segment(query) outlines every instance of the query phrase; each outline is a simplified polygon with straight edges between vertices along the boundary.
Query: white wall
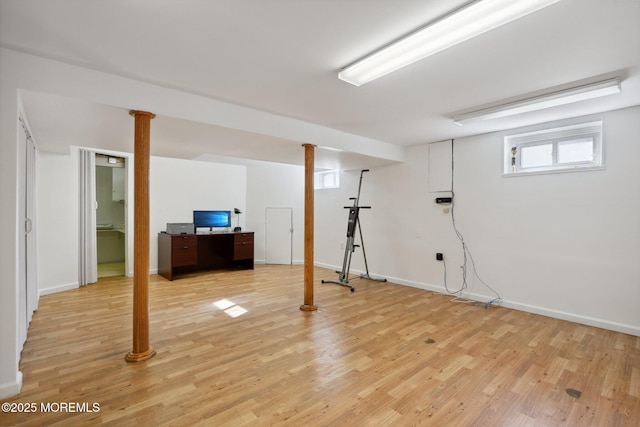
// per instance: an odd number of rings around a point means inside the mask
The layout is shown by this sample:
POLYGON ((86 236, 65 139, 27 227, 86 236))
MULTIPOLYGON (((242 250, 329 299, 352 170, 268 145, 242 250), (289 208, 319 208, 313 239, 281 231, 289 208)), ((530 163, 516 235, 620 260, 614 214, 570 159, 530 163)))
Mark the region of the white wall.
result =
MULTIPOLYGON (((502 133, 491 134, 455 140, 456 222, 472 252, 480 276, 500 293, 507 306, 632 333, 640 330, 640 315, 637 309, 640 293, 638 258, 640 254, 640 173, 633 163, 640 157, 640 145, 632 139, 640 131, 637 119, 639 107, 602 114, 605 124, 605 171, 599 171, 502 178, 502 133)), ((362 210, 361 219, 371 275, 380 275, 396 282, 443 291, 443 263, 434 260, 436 251, 445 253, 451 290, 461 285, 461 248, 452 228, 451 217, 432 201, 439 193, 428 193, 428 145, 410 147, 407 163, 372 170, 364 175, 360 204, 373 206, 371 210, 362 210)), ((294 207, 294 261, 303 261, 304 175, 303 167, 264 164, 245 167, 159 158, 153 158, 151 169, 151 268, 156 270, 157 233, 169 222, 189 222, 192 209, 242 209, 241 226, 256 233, 256 260, 264 260, 264 215, 266 207, 294 207), (227 184, 212 191, 212 183, 222 180, 227 184)), ((39 210, 49 213, 46 219, 39 219, 39 275, 42 287, 59 286, 77 280, 77 268, 43 249, 66 241, 71 251, 77 254, 77 233, 76 168, 65 168, 71 157, 39 153, 39 210), (70 188, 68 204, 62 204, 53 189, 70 188), (55 217, 55 206, 68 206, 55 217)), ((342 189, 316 191, 316 263, 339 269, 344 252, 339 245, 345 241, 348 199, 357 195, 359 171, 341 172, 342 189)), ((471 277, 473 297, 491 298, 492 293, 471 277)), ((355 251, 351 271, 363 271, 362 253, 355 251)))
MULTIPOLYGON (((441 274, 435 261, 435 251, 444 251, 435 244, 434 238, 452 236, 446 215, 434 207, 427 189, 427 145, 409 148, 407 160, 404 164, 381 168, 374 168, 363 174, 359 205, 372 207, 360 210, 360 221, 370 275, 381 276, 398 283, 418 285, 436 283, 441 274), (434 253, 434 262, 425 255, 434 253)), ((353 205, 349 198, 357 196, 360 179, 360 171, 347 171, 341 173, 341 189, 316 191, 316 230, 322 230, 322 240, 316 241, 316 261, 330 268, 341 268, 344 252, 340 245, 346 241, 348 210, 343 207, 353 205)), ((362 250, 357 248, 352 256, 351 273, 365 271, 362 250)), ((361 241, 357 235, 356 244, 361 241)))
POLYGON ((476 261, 482 266, 483 277, 499 286, 504 298, 516 307, 535 312, 549 312, 561 317, 575 316, 578 321, 640 334, 640 265, 637 261, 640 255, 640 172, 636 165, 640 152, 637 136, 640 132, 640 108, 636 107, 600 115, 604 120, 604 134, 606 170, 507 178, 500 177, 499 165, 491 163, 502 155, 502 135, 494 134, 460 140, 456 161, 459 166, 456 173, 459 220, 464 234, 477 249, 476 261))
MULTIPOLYGON (((636 166, 640 155, 640 106, 598 115, 604 119, 606 170, 503 178, 502 173, 502 132, 455 140, 455 215, 457 224, 471 250, 480 277, 499 292, 507 306, 629 333, 640 335, 640 262, 640 169, 636 166)), ((362 211, 361 219, 370 272, 402 283, 443 292, 443 263, 434 260, 436 251, 445 253, 449 288, 458 289, 461 283, 462 249, 452 229, 451 217, 433 200, 442 193, 428 193, 428 144, 409 148, 406 163, 372 170, 364 177, 361 205, 372 205, 372 211, 362 211)), ((323 230, 316 242, 316 262, 334 267, 341 266, 343 252, 338 248, 346 233, 346 213, 341 211, 349 196, 356 196, 358 172, 343 173, 343 187, 337 192, 316 192, 316 221, 316 230, 323 230)), ((473 298, 491 299, 492 293, 471 277, 469 281, 473 298)), ((363 270, 362 253, 357 251, 353 257, 353 270, 363 270)))
MULTIPOLYGON (((371 156, 399 160, 404 159, 404 150, 400 147, 304 122, 158 86, 21 53, 5 48, 0 48, 0 163, 0 221, 8 230, 6 238, 0 242, 0 271, 4 272, 0 288, 0 397, 17 393, 21 386, 21 374, 19 370, 18 319, 17 315, 20 254, 19 239, 22 235, 24 225, 17 215, 18 199, 18 177, 21 170, 18 151, 18 123, 19 91, 24 90, 48 93, 121 108, 125 111, 132 109, 151 111, 156 114, 249 131, 291 140, 327 145, 327 141, 335 147, 350 150, 371 156)), ((59 281, 78 280, 69 277, 66 268, 61 265, 59 281)), ((87 141, 77 141, 77 145, 86 146, 87 141)), ((46 287, 57 286, 53 283, 44 283, 46 287)), ((128 254, 133 249, 129 245, 128 254)))
MULTIPOLYGON (((150 268, 152 272, 157 272, 157 232, 166 231, 166 223, 189 223, 193 221, 193 210, 231 210, 238 207, 242 212, 246 212, 246 192, 247 182, 245 166, 173 159, 152 156, 150 168, 150 232, 151 236, 150 253, 150 268)), ((244 228, 244 215, 240 216, 240 225, 244 228)), ((232 224, 236 224, 237 220, 232 214, 232 224)))
MULTIPOLYGON (((512 306, 640 334, 638 268, 640 230, 638 152, 638 108, 605 114, 606 171, 501 179, 501 135, 495 134, 457 140, 457 192, 459 225, 473 251, 481 276, 499 290, 506 302, 512 306), (522 232, 514 237, 514 229, 522 232)), ((365 154, 402 160, 404 149, 382 144, 371 144, 372 152, 362 138, 192 95, 0 48, 0 199, 0 220, 7 228, 7 238, 0 241, 0 269, 3 273, 0 292, 0 397, 18 392, 21 380, 17 339, 17 291, 18 241, 23 225, 17 214, 17 178, 20 171, 17 148, 19 89, 45 92, 128 109, 142 109, 163 115, 214 124, 226 124, 275 136, 310 142, 336 141, 337 148, 362 148, 365 154)), ((433 201, 433 194, 427 193, 427 145, 409 148, 405 164, 373 169, 363 185, 363 204, 372 204, 373 210, 363 213, 362 221, 371 271, 406 284, 442 289, 442 265, 434 260, 435 251, 446 253, 454 283, 460 252, 449 219, 433 201)), ((316 262, 336 266, 341 264, 343 252, 338 247, 346 232, 346 211, 342 209, 357 189, 357 173, 344 173, 342 190, 316 192, 316 262)), ((168 215, 166 219, 154 218, 153 233, 178 216, 168 215)), ((58 282, 69 281, 70 269, 60 265, 58 282)), ((249 208, 246 229, 260 226, 249 208)), ((70 182, 59 178, 58 191, 66 191, 70 182)), ((64 160, 49 158, 49 166, 64 160)), ((77 216, 77 208, 62 212, 77 216)), ((361 268, 356 258, 354 254, 354 269, 361 268)), ((39 252, 38 263, 47 265, 39 252)), ((39 223, 39 241, 44 229, 39 223)), ((64 225, 71 219, 59 217, 64 225)), ((476 286, 475 293, 486 293, 476 286)))
MULTIPOLYGON (((304 167, 290 165, 265 163, 258 165, 247 166, 247 210, 245 211, 247 219, 247 231, 255 231, 255 258, 257 262, 265 262, 265 229, 266 207, 290 207, 293 211, 292 259, 294 263, 303 263, 304 256, 304 167)), ((301 148, 301 156, 304 156, 304 152, 301 148)))
POLYGON ((0 63, 0 117, 0 201, 0 222, 6 226, 5 238, 0 240, 0 270, 2 274, 0 287, 0 398, 18 393, 22 383, 22 375, 19 369, 18 319, 17 315, 18 299, 18 237, 22 236, 23 226, 22 219, 18 221, 17 209, 18 203, 18 173, 24 173, 18 152, 18 104, 17 75, 3 57, 0 63))
POLYGON ((38 152, 36 163, 37 225, 38 229, 37 240, 38 275, 39 280, 38 287, 41 294, 54 292, 78 287, 79 207, 78 203, 79 173, 78 160, 77 156, 38 152))
MULTIPOLYGON (((196 209, 218 209, 231 210, 235 207, 244 209, 246 197, 246 169, 242 166, 152 157, 150 164, 150 272, 157 272, 157 233, 166 230, 166 222, 192 222, 192 211, 196 209)), ((78 287, 78 164, 77 155, 62 155, 40 152, 38 158, 38 265, 39 291, 43 294, 78 287)), ((128 241, 133 244, 132 221, 129 221, 128 241)), ((133 250, 128 250, 129 266, 133 268, 133 250)))

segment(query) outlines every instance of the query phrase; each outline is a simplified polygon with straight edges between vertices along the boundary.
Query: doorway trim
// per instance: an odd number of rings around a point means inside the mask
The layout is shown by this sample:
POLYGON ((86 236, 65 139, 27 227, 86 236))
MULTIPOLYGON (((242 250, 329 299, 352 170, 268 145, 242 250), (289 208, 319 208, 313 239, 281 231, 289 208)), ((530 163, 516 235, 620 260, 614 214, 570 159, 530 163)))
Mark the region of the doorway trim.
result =
MULTIPOLYGON (((125 277, 132 277, 133 255, 133 210, 129 209, 130 199, 133 194, 132 184, 133 182, 131 165, 133 161, 133 154, 130 153, 75 146, 74 149, 81 150, 87 150, 91 151, 95 154, 101 154, 109 156, 124 158, 125 162, 125 197, 124 205, 125 209, 124 228, 125 250, 125 277)), ((96 274, 97 277, 97 255, 95 258, 96 274)), ((94 175, 95 182, 95 164, 92 170, 94 175)), ((81 184, 81 176, 78 183, 81 184)), ((82 268, 79 263, 78 268, 82 268)), ((93 225, 95 230, 96 224, 93 225)), ((80 210, 83 210, 81 205, 80 210)))

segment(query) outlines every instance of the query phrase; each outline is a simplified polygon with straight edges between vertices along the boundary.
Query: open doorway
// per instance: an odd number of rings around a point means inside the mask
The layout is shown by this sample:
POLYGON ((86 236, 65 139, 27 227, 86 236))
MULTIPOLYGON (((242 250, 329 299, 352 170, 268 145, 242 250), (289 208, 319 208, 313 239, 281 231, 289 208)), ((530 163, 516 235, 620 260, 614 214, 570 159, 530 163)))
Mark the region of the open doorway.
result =
POLYGON ((126 242, 126 233, 125 180, 126 162, 125 158, 115 156, 96 153, 96 198, 97 202, 96 217, 97 249, 98 277, 125 276, 126 242))

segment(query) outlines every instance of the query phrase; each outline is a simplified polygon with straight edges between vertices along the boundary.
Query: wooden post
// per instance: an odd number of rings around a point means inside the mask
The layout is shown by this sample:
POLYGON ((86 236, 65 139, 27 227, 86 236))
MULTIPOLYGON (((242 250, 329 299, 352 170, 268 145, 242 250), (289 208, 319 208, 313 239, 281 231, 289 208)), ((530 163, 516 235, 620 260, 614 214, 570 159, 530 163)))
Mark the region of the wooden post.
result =
POLYGON ((133 292, 133 349, 124 357, 127 362, 137 362, 146 360, 154 356, 156 352, 149 344, 149 197, 150 131, 150 121, 156 116, 148 112, 131 110, 130 114, 135 118, 134 155, 134 265, 133 292))
POLYGON ((318 309, 317 305, 314 305, 314 152, 315 146, 311 144, 303 144, 305 151, 305 205, 304 258, 304 304, 299 307, 304 311, 314 311, 318 309))

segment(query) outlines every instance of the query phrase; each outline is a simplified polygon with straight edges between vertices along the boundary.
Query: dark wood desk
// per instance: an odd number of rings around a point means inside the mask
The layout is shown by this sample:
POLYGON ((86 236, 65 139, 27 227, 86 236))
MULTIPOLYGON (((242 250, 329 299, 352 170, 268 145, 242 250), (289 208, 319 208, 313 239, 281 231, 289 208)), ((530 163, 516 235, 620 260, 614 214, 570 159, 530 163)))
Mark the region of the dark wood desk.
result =
POLYGON ((158 274, 172 281, 175 275, 188 272, 229 268, 254 268, 254 232, 228 232, 204 234, 168 234, 163 232, 158 235, 158 274))

